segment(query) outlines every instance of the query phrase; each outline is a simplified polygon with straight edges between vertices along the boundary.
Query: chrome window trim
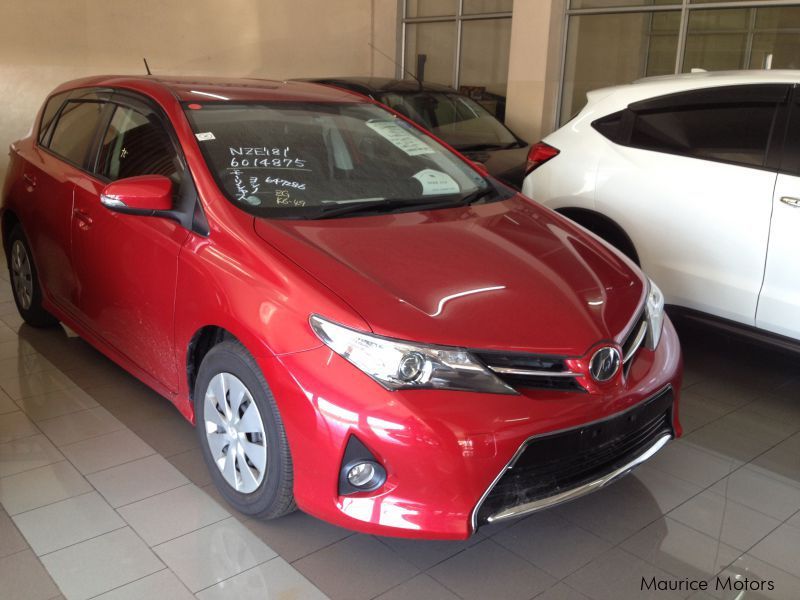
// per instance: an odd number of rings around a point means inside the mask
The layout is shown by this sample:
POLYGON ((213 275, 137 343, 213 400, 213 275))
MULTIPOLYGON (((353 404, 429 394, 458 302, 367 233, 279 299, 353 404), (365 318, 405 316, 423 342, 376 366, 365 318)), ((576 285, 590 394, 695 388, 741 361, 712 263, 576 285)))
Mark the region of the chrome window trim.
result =
MULTIPOLYGON (((639 402, 629 407, 624 410, 593 421, 576 426, 535 434, 525 439, 520 445, 512 457, 500 471, 483 494, 474 508, 471 515, 470 521, 472 533, 476 532, 478 528, 477 521, 477 516, 480 509, 485 500, 508 469, 514 465, 529 443, 538 438, 564 433, 580 427, 592 426, 623 415, 638 408, 648 402, 662 394, 672 390, 672 386, 668 384, 656 392, 639 402)), ((674 437, 674 430, 670 437, 674 437)))

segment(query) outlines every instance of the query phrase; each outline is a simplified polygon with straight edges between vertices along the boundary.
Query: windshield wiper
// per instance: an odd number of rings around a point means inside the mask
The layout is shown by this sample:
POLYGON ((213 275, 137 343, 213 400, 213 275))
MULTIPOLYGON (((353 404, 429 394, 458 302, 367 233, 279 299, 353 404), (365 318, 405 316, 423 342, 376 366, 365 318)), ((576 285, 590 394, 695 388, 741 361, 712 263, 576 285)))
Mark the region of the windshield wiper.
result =
POLYGON ((384 209, 389 212, 395 209, 428 210, 457 206, 461 205, 460 201, 456 200, 420 202, 413 200, 398 198, 388 198, 382 200, 374 201, 354 202, 323 207, 321 211, 308 218, 315 219, 326 219, 349 215, 374 211, 384 209))
POLYGON ((458 204, 460 206, 465 206, 470 205, 475 203, 496 191, 494 187, 488 184, 487 186, 479 189, 462 197, 458 204))

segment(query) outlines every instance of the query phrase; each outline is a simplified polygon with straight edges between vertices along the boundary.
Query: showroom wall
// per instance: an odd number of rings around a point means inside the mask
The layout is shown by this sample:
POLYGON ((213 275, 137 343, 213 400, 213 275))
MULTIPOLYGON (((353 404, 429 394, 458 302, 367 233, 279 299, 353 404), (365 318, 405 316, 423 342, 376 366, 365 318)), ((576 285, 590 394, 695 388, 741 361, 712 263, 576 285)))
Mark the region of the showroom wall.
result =
POLYGON ((25 135, 45 95, 58 84, 68 79, 101 73, 144 74, 142 59, 145 55, 154 74, 196 74, 275 78, 368 74, 394 76, 395 64, 370 48, 370 42, 389 57, 396 54, 397 0, 338 0, 334 2, 315 0, 198 0, 189 3, 172 0, 4 0, 0 32, 0 176, 4 176, 8 158, 5 149, 13 140, 25 135))

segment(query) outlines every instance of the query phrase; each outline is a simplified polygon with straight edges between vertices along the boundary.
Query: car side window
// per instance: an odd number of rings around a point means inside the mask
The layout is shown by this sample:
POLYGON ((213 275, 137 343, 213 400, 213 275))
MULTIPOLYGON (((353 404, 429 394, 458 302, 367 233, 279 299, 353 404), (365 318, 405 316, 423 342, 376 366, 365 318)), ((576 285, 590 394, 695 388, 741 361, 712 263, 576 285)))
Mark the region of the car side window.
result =
POLYGON ((618 144, 649 150, 709 160, 755 167, 765 166, 772 133, 779 107, 784 106, 788 96, 789 86, 782 84, 755 85, 703 88, 651 98, 630 104, 627 108, 594 120, 592 125, 601 135, 618 144))
POLYGON ((749 104, 715 104, 699 106, 680 106, 673 109, 637 113, 629 143, 635 147, 699 158, 763 167, 775 112, 775 104, 753 103, 749 104))
POLYGON ((102 141, 98 162, 97 173, 111 180, 116 180, 141 175, 163 175, 173 180, 177 185, 180 181, 180 164, 176 153, 167 133, 157 120, 129 107, 117 106, 102 141))
POLYGON ((76 165, 83 166, 99 125, 105 104, 101 102, 89 101, 68 101, 61 110, 50 140, 49 149, 56 154, 76 165))
POLYGON ((40 145, 46 145, 46 137, 51 125, 63 103, 70 94, 70 91, 57 94, 49 98, 45 105, 39 127, 39 131, 37 139, 40 145))

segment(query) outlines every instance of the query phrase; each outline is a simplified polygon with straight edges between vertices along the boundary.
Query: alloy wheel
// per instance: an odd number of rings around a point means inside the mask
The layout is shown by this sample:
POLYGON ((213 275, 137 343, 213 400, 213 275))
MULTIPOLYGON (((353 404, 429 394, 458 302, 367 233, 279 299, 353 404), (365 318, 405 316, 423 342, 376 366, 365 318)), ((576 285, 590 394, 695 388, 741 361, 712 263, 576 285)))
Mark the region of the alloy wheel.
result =
POLYGON ((214 461, 227 483, 236 491, 245 494, 254 492, 264 480, 267 463, 267 452, 265 431, 260 411, 250 392, 243 382, 231 373, 218 373, 210 381, 205 395, 203 416, 208 447, 214 461))
POLYGON ((13 288, 16 298, 20 306, 23 310, 27 310, 31 308, 33 297, 33 286, 31 262, 25 245, 17 238, 12 245, 11 260, 11 269, 13 288))

